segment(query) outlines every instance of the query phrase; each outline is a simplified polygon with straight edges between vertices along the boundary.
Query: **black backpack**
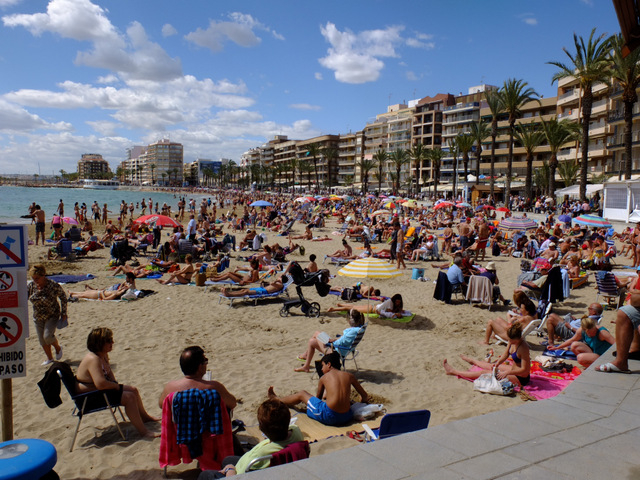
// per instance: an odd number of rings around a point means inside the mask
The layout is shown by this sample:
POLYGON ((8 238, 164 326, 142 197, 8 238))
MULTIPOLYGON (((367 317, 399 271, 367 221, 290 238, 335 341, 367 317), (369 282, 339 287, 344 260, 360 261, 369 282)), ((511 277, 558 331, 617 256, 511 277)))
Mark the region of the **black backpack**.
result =
POLYGON ((348 301, 352 301, 357 300, 358 296, 358 292, 353 288, 351 287, 347 287, 342 290, 342 291, 340 296, 342 300, 348 301))

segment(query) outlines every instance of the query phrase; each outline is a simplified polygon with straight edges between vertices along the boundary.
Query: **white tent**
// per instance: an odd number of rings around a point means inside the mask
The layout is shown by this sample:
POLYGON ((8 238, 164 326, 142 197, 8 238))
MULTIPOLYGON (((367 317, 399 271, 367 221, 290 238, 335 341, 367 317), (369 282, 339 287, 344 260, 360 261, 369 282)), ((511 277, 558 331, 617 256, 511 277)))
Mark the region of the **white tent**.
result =
MULTIPOLYGON (((579 185, 571 185, 571 186, 555 191, 555 196, 559 197, 567 195, 570 196, 579 196, 579 189, 580 189, 579 185)), ((586 193, 589 197, 599 191, 603 190, 604 186, 603 184, 586 184, 586 193)))

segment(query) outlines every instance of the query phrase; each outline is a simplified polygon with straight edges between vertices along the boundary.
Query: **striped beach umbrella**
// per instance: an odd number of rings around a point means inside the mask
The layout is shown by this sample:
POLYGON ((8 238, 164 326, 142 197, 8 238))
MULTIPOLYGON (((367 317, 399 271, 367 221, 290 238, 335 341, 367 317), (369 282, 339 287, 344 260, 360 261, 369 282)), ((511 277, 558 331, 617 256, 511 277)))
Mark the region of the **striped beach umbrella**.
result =
POLYGON ((338 271, 338 275, 356 278, 367 278, 386 279, 401 276, 403 272, 397 269, 391 264, 384 260, 371 257, 354 260, 338 271))
POLYGON ((396 208, 396 204, 393 202, 386 202, 383 206, 388 209, 392 209, 396 208))
POLYGON ((575 223, 583 225, 590 227, 603 228, 609 228, 613 225, 609 221, 604 218, 594 215, 584 214, 572 219, 575 223))
POLYGON ((455 204, 458 207, 462 207, 465 208, 473 206, 467 202, 459 202, 455 204))
POLYGON ((381 210, 377 210, 372 213, 372 216, 383 215, 387 215, 391 213, 389 210, 383 209, 379 209, 381 210))
POLYGON ((528 230, 537 228, 537 222, 529 218, 521 217, 509 217, 501 220, 497 227, 507 230, 519 231, 520 230, 528 230))
POLYGON ((434 210, 438 210, 438 209, 450 207, 454 206, 453 202, 443 201, 438 203, 433 207, 434 210))

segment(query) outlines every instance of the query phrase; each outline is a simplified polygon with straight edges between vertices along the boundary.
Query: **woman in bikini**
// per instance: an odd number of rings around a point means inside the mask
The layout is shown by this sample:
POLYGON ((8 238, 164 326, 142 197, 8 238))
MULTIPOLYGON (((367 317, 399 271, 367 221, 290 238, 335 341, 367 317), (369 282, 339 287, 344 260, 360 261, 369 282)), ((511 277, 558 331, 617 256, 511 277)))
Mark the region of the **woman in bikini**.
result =
POLYGON ((519 323, 514 323, 508 328, 507 333, 509 340, 506 350, 498 360, 494 363, 476 360, 464 355, 460 355, 461 359, 470 364, 483 369, 480 371, 464 371, 455 369, 444 359, 443 365, 447 375, 455 375, 474 380, 484 373, 491 373, 495 367, 497 370, 496 377, 500 380, 506 378, 515 385, 523 387, 529 383, 531 366, 530 351, 527 342, 521 337, 523 326, 519 323), (510 366, 503 363, 510 357, 513 363, 510 366))
POLYGON ((251 271, 248 275, 243 276, 238 273, 234 272, 227 272, 211 277, 211 281, 218 282, 225 280, 231 280, 239 285, 245 285, 251 283, 258 282, 260 275, 260 265, 258 259, 253 259, 250 261, 251 271))
POLYGON ((157 279, 158 282, 165 285, 171 283, 187 284, 190 282, 192 277, 195 272, 194 264, 193 266, 192 261, 192 255, 188 253, 185 257, 185 261, 186 265, 181 269, 173 273, 166 279, 157 279))
MULTIPOLYGON (((109 353, 113 348, 113 332, 107 328, 99 327, 92 330, 87 339, 87 347, 89 351, 81 361, 76 376, 78 393, 89 392, 100 390, 104 390, 111 405, 123 405, 129 419, 140 435, 146 438, 152 438, 160 436, 149 431, 144 424, 148 422, 158 422, 159 418, 153 417, 146 412, 138 389, 132 386, 119 384, 116 380, 109 362, 109 353)), ((96 397, 95 402, 105 403, 103 399, 96 397)))
POLYGON ((108 289, 97 290, 87 286, 85 292, 69 292, 69 301, 75 302, 78 299, 101 300, 116 300, 120 298, 130 289, 136 290, 135 279, 137 278, 133 272, 127 272, 125 282, 108 289))
POLYGON ((364 314, 377 314, 389 318, 400 318, 411 315, 411 312, 403 310, 403 302, 401 294, 394 294, 391 298, 386 300, 382 303, 377 305, 358 305, 350 303, 339 303, 334 307, 329 308, 328 312, 336 312, 356 310, 364 314))

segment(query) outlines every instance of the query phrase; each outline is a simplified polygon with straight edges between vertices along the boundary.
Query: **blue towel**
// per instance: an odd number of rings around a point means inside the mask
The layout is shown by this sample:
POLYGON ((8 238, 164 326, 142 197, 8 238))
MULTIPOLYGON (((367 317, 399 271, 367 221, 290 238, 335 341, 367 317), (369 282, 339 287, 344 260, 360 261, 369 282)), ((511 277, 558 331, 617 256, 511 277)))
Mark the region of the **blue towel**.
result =
POLYGON ((577 358, 575 354, 572 351, 568 350, 545 350, 543 354, 543 355, 553 357, 564 358, 572 360, 576 360, 577 358))
POLYGON ((88 280, 96 278, 92 274, 80 275, 59 274, 57 275, 51 275, 47 276, 47 278, 56 282, 64 284, 71 283, 75 283, 88 280))

